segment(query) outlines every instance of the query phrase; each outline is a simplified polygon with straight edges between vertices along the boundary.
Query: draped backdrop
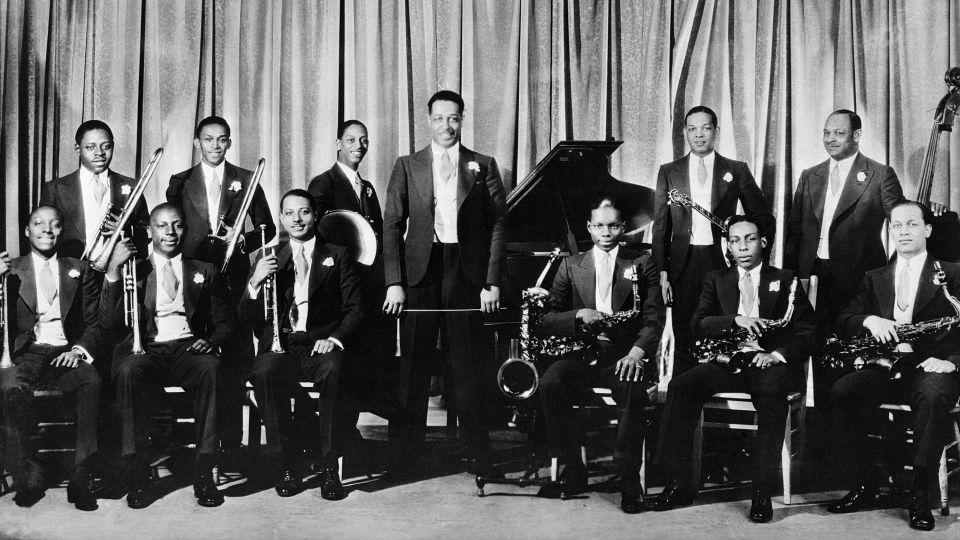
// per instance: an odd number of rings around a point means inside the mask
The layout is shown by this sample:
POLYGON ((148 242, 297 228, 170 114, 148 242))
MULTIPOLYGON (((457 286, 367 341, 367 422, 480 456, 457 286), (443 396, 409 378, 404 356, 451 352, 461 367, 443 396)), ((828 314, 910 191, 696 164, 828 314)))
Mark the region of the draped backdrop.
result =
MULTIPOLYGON (((719 113, 719 153, 747 162, 779 217, 780 230, 801 170, 825 159, 820 133, 827 113, 841 107, 857 110, 864 122, 861 151, 896 168, 908 197, 914 194, 936 103, 945 92, 943 73, 960 62, 960 2, 956 0, 459 0, 0 0, 0 107, 0 158, 2 162, 5 244, 13 254, 22 248, 22 224, 39 197, 39 184, 77 169, 73 135, 81 121, 99 117, 112 127, 116 142, 112 170, 135 176, 157 146, 167 151, 145 195, 151 207, 162 200, 170 175, 197 163, 191 137, 196 121, 213 113, 226 117, 233 130, 229 161, 250 169, 261 156, 268 160, 263 185, 274 210, 283 191, 303 186, 335 161, 335 131, 341 119, 360 118, 369 128, 371 147, 360 171, 384 196, 393 160, 429 143, 425 101, 439 88, 460 91, 466 102, 463 143, 498 159, 509 191, 558 141, 614 138, 625 143, 611 158, 614 177, 654 188, 658 166, 687 152, 681 130, 685 109, 705 103, 719 113)), ((941 144, 933 199, 960 207, 960 136, 941 144)))

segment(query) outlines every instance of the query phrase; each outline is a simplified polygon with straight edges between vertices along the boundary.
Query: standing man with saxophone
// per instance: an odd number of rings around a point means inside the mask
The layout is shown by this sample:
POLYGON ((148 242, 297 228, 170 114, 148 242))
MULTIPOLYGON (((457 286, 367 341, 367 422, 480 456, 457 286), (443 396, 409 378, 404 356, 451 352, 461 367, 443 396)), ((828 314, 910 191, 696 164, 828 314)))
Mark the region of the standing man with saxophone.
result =
MULTIPOLYGON (((171 177, 166 192, 167 201, 181 207, 186 221, 186 236, 183 240, 183 252, 185 256, 221 266, 224 262, 209 243, 211 234, 223 237, 239 227, 236 247, 224 276, 225 290, 231 305, 238 306, 250 268, 249 254, 257 250, 261 243, 260 226, 264 225, 268 243, 276 236, 276 229, 263 189, 257 185, 246 216, 238 216, 252 183, 252 172, 227 162, 226 155, 232 144, 230 125, 220 116, 209 116, 200 121, 195 130, 193 143, 201 158, 200 163, 171 177), (252 227, 246 225, 248 216, 252 227)), ((221 469, 232 471, 244 469, 245 461, 241 447, 242 433, 242 403, 245 377, 249 372, 253 356, 250 328, 240 325, 235 339, 221 345, 228 347, 231 362, 225 363, 222 370, 223 384, 219 399, 220 419, 221 469)))
POLYGON ((955 329, 911 343, 901 343, 898 331, 911 324, 960 315, 959 308, 943 292, 960 296, 960 265, 936 261, 926 252, 926 242, 932 231, 930 210, 917 202, 905 200, 892 205, 889 226, 897 254, 896 262, 866 272, 853 299, 837 318, 837 328, 844 336, 857 336, 867 332, 878 341, 889 344, 892 352, 887 356, 911 367, 900 371, 902 377, 890 378, 893 373, 875 369, 862 369, 839 378, 831 387, 828 411, 837 470, 852 491, 826 509, 832 513, 848 513, 871 508, 876 503, 876 486, 867 439, 868 431, 878 418, 877 409, 882 402, 907 402, 913 411, 913 482, 910 489, 909 527, 919 530, 933 530, 935 523, 926 491, 934 480, 947 432, 948 417, 960 394, 957 371, 960 366, 960 330, 955 329), (944 273, 938 276, 937 263, 944 273))
MULTIPOLYGON (((62 217, 58 209, 43 205, 31 213, 24 231, 31 247, 29 254, 11 260, 6 252, 0 253, 0 271, 5 287, 2 308, 6 314, 4 356, 12 359, 12 365, 0 364, 0 392, 2 408, 2 432, 6 445, 6 467, 13 477, 17 493, 14 500, 17 505, 29 507, 42 498, 46 487, 40 467, 33 459, 31 436, 34 429, 32 385, 52 381, 75 400, 77 433, 75 469, 67 489, 68 500, 81 510, 96 510, 97 501, 91 490, 94 457, 98 448, 98 418, 101 378, 93 365, 94 361, 108 361, 98 355, 105 331, 99 314, 102 274, 92 270, 88 262, 60 255, 59 251, 63 228, 62 217)), ((132 248, 129 240, 118 244, 109 266, 115 269, 132 248)), ((104 291, 103 304, 108 305, 115 300, 104 291)))
POLYGON ((286 192, 281 201, 281 222, 290 239, 258 259, 249 279, 240 307, 241 316, 254 328, 260 347, 254 365, 251 380, 266 432, 266 465, 277 470, 275 489, 280 497, 289 497, 302 490, 302 479, 297 466, 300 443, 291 420, 290 393, 300 380, 311 380, 318 394, 321 498, 337 501, 345 496, 339 477, 338 460, 343 454, 343 445, 351 427, 352 400, 345 390, 346 350, 362 320, 360 280, 356 264, 341 247, 326 243, 316 232, 316 213, 314 198, 301 188, 286 192))
POLYGON ((761 228, 762 219, 736 215, 729 220, 727 241, 736 265, 728 269, 712 271, 703 279, 701 299, 692 319, 693 334, 700 339, 729 339, 734 350, 729 366, 714 362, 700 363, 670 380, 662 418, 656 462, 667 469, 671 478, 658 498, 650 501, 650 506, 657 511, 692 504, 701 479, 693 477, 692 456, 694 432, 704 403, 718 392, 750 392, 757 415, 757 450, 752 475, 754 492, 749 517, 754 522, 768 522, 772 517, 771 495, 775 486, 788 409, 787 394, 800 390, 803 380, 803 366, 814 347, 816 324, 812 308, 794 272, 769 266, 762 259, 767 240, 761 228), (744 368, 730 369, 741 361, 744 368))
MULTIPOLYGON (((627 513, 636 513, 644 509, 639 475, 644 434, 643 407, 648 397, 642 382, 645 361, 656 349, 663 323, 664 310, 657 272, 651 256, 646 254, 636 257, 624 253, 618 243, 624 228, 620 209, 611 198, 603 198, 594 205, 587 225, 594 247, 590 251, 566 258, 558 270, 550 292, 550 310, 542 319, 540 329, 541 334, 576 336, 580 325, 596 322, 617 312, 633 309, 642 310, 642 315, 634 322, 600 335, 598 356, 593 363, 587 358, 564 355, 549 366, 543 374, 539 386, 540 398, 545 415, 549 442, 555 455, 566 465, 561 475, 569 495, 587 490, 587 469, 581 460, 579 448, 583 438, 583 429, 573 408, 576 397, 583 389, 598 385, 610 387, 621 410, 615 452, 621 471, 621 509, 627 513), (638 273, 637 298, 632 291, 633 272, 638 273)), ((546 485, 540 495, 553 496, 556 488, 546 485)))

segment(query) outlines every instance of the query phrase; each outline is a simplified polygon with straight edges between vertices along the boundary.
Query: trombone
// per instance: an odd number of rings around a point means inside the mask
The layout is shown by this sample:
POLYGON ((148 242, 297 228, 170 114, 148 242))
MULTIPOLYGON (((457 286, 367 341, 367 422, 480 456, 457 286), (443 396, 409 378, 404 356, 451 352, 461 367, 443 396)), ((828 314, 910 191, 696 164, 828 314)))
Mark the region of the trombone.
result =
MULTIPOLYGON (((236 248, 239 239, 243 232, 245 221, 265 169, 265 158, 260 158, 247 186, 237 215, 231 226, 227 221, 227 215, 229 208, 221 209, 218 222, 217 229, 211 234, 206 236, 198 247, 196 258, 220 265, 220 273, 225 274, 236 248), (224 234, 219 234, 222 230, 224 234)), ((261 231, 261 239, 265 236, 261 231)))
POLYGON ((7 287, 7 274, 0 278, 0 326, 2 326, 2 349, 2 358, 0 358, 0 369, 8 369, 14 366, 10 353, 9 331, 7 287))
MULTIPOLYGON (((267 278, 264 283, 264 297, 263 301, 264 321, 272 321, 273 331, 273 338, 270 352, 275 353, 285 353, 279 339, 280 329, 278 311, 276 277, 276 272, 267 278)), ((266 256, 266 225, 259 225, 261 237, 261 245, 262 255, 266 256)))
MULTIPOLYGON (((141 337, 139 313, 139 303, 137 285, 137 279, 136 260, 133 256, 128 262, 124 263, 122 270, 122 275, 124 290, 123 303, 124 301, 124 308, 125 324, 131 328, 132 332, 132 343, 131 354, 144 354, 141 337)), ((122 239, 123 233, 121 230, 120 235, 120 239, 122 239)))

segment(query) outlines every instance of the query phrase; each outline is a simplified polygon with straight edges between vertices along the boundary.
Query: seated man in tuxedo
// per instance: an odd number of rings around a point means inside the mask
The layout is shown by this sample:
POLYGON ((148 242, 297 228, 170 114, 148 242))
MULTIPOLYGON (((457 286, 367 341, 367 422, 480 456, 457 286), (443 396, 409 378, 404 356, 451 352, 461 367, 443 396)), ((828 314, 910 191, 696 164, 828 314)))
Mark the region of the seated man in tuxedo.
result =
MULTIPOLYGON (((643 407, 648 396, 641 382, 645 359, 657 348, 664 312, 656 267, 648 253, 637 257, 626 253, 618 244, 624 225, 619 208, 611 198, 602 198, 594 205, 587 225, 594 246, 590 251, 567 258, 560 265, 550 293, 551 310, 541 319, 539 333, 551 335, 577 335, 581 323, 592 323, 615 313, 643 306, 641 320, 611 330, 600 336, 598 353, 595 359, 579 355, 565 355, 550 365, 543 373, 539 388, 550 444, 565 465, 561 478, 566 482, 568 493, 584 492, 587 486, 587 469, 581 460, 579 448, 584 434, 572 407, 579 392, 592 386, 606 386, 613 390, 615 400, 622 409, 615 450, 622 474, 622 511, 629 513, 640 512, 643 507, 639 477, 644 431, 643 407), (634 298, 631 279, 634 272, 639 273, 639 298, 634 298)), ((553 495, 553 486, 544 489, 541 495, 553 495)))
POLYGON ((325 243, 316 233, 315 200, 306 190, 293 189, 282 197, 280 221, 290 238, 271 253, 260 257, 252 271, 240 308, 241 316, 252 325, 259 340, 259 349, 251 375, 256 399, 266 431, 266 454, 272 468, 280 467, 274 488, 281 497, 291 496, 300 491, 302 480, 297 471, 297 442, 290 411, 290 390, 301 380, 311 380, 318 393, 321 466, 320 478, 321 496, 328 500, 342 499, 344 495, 338 472, 338 459, 342 454, 342 445, 350 430, 352 403, 344 379, 345 361, 344 344, 350 342, 362 319, 360 283, 356 263, 346 256, 344 248, 325 243), (263 303, 265 295, 270 294, 265 282, 270 275, 275 275, 277 305, 272 313, 280 330, 279 340, 284 352, 271 352, 274 336, 274 322, 265 320, 263 303))
MULTIPOLYGON (((899 359, 896 372, 865 368, 839 378, 830 391, 828 410, 833 437, 837 467, 852 490, 843 498, 828 507, 831 513, 847 513, 869 508, 875 500, 875 485, 871 474, 872 457, 868 451, 867 434, 878 418, 877 407, 884 402, 906 402, 912 407, 914 436, 913 477, 909 507, 909 526, 919 530, 932 530, 935 524, 926 492, 935 476, 947 431, 948 414, 960 396, 957 373, 960 362, 960 332, 956 329, 910 343, 899 343, 898 326, 957 315, 935 278, 937 261, 926 252, 926 242, 932 231, 930 210, 915 201, 900 201, 891 208, 889 224, 897 254, 895 262, 866 273, 853 300, 838 316, 837 328, 849 337, 866 333, 893 349, 888 359, 899 359), (900 378, 890 377, 899 372, 900 378)), ((960 295, 960 264, 938 262, 945 274, 937 277, 944 280, 951 295, 960 295)))
POLYGON ((753 522, 768 522, 772 517, 771 493, 775 488, 785 423, 788 413, 787 394, 800 390, 803 380, 803 366, 814 347, 816 323, 812 308, 802 287, 798 284, 795 291, 792 317, 786 326, 769 328, 770 323, 785 316, 788 309, 791 286, 796 276, 794 272, 773 267, 763 261, 762 254, 767 242, 756 217, 734 216, 728 220, 728 244, 736 265, 729 268, 710 272, 704 277, 702 295, 692 320, 693 334, 701 339, 721 336, 732 331, 749 332, 729 366, 711 362, 701 363, 671 380, 661 422, 660 442, 656 461, 668 470, 670 478, 665 489, 650 505, 654 510, 667 510, 692 503, 700 478, 692 478, 692 451, 694 434, 703 404, 717 392, 750 392, 757 414, 757 447, 752 474, 754 489, 749 517, 753 522), (737 373, 734 365, 744 366, 737 373))
MULTIPOLYGON (((33 408, 31 387, 36 384, 52 382, 74 399, 77 415, 77 434, 76 467, 68 487, 68 500, 81 510, 96 510, 97 502, 90 488, 93 457, 98 448, 97 426, 101 379, 93 364, 102 342, 103 328, 98 313, 102 274, 93 271, 87 262, 59 255, 63 221, 59 210, 49 206, 41 206, 32 212, 23 232, 30 242, 30 253, 11 260, 6 252, 0 253, 0 274, 6 278, 7 328, 11 341, 2 346, 12 359, 13 366, 0 366, 0 387, 3 415, 2 431, 6 446, 6 467, 12 476, 18 492, 14 499, 18 506, 31 506, 44 496, 43 474, 38 464, 32 461, 33 450, 30 437, 36 425, 31 415, 33 408)), ((117 253, 127 249, 127 244, 122 244, 117 253)))
MULTIPOLYGON (((217 449, 217 395, 221 346, 235 335, 235 307, 227 301, 218 268, 211 264, 186 258, 181 253, 186 227, 183 211, 171 203, 162 203, 151 211, 149 232, 153 253, 137 263, 137 282, 140 334, 144 351, 141 355, 132 352, 133 334, 128 335, 118 346, 112 369, 118 409, 122 426, 122 455, 129 489, 126 501, 129 507, 137 509, 148 506, 147 483, 150 473, 142 455, 149 428, 150 398, 158 394, 166 381, 182 386, 193 394, 194 414, 197 435, 194 492, 201 506, 213 507, 223 503, 223 498, 213 481, 212 472, 217 449)), ((121 329, 124 325, 123 306, 117 302, 112 311, 111 327, 121 329)), ((108 289, 121 286, 119 269, 111 269, 106 276, 108 289)))

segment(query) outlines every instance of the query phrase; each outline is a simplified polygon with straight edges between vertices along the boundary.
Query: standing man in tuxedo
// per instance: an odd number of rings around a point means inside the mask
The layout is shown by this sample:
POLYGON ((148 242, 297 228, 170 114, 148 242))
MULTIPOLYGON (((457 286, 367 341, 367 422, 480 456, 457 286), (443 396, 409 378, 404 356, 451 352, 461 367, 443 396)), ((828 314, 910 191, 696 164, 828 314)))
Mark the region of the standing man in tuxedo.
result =
MULTIPOLYGON (((574 494, 587 489, 587 470, 581 459, 580 446, 585 435, 573 408, 578 392, 595 385, 610 387, 621 410, 615 452, 621 471, 621 509, 627 513, 636 513, 644 509, 639 474, 643 456, 644 421, 643 410, 647 397, 643 381, 644 364, 657 346, 663 322, 664 311, 658 273, 649 254, 637 256, 623 252, 618 242, 625 226, 615 201, 603 197, 593 208, 587 225, 594 247, 590 251, 563 259, 550 292, 550 311, 542 317, 540 332, 549 335, 576 335, 580 324, 594 322, 618 312, 641 306, 643 316, 635 322, 600 335, 598 352, 595 358, 564 356, 555 361, 543 372, 538 391, 545 415, 548 435, 554 452, 566 464, 561 477, 565 482, 567 493, 574 494), (635 299, 632 290, 632 272, 637 272, 639 298, 635 299)), ((548 495, 556 489, 542 489, 548 495)))
POLYGON ((852 284, 859 283, 865 271, 886 265, 887 256, 882 243, 883 224, 894 204, 904 199, 900 182, 894 169, 870 159, 859 152, 862 124, 860 117, 852 111, 840 109, 828 116, 823 129, 823 144, 830 158, 802 172, 789 214, 784 247, 784 267, 797 271, 803 280, 815 274, 819 279, 817 308, 823 333, 829 333, 839 312, 850 302, 856 292, 852 284))
POLYGON ((353 337, 362 320, 360 280, 355 263, 343 247, 327 244, 316 233, 316 212, 313 197, 301 188, 286 193, 281 201, 281 221, 290 239, 256 262, 241 304, 241 314, 254 328, 259 340, 259 348, 251 378, 267 435, 266 458, 272 468, 279 467, 274 489, 283 498, 300 492, 302 479, 297 470, 298 440, 291 421, 290 390, 301 380, 310 380, 319 394, 318 402, 321 468, 319 478, 322 498, 339 501, 345 495, 339 479, 338 460, 343 454, 343 442, 349 431, 353 408, 349 394, 344 391, 348 344, 357 344, 353 337), (273 312, 280 332, 279 339, 284 353, 271 352, 274 335, 274 320, 264 320, 264 297, 269 293, 263 282, 274 274, 277 304, 273 312))
MULTIPOLYGON (((719 132, 716 113, 706 106, 695 106, 686 113, 684 133, 691 151, 686 156, 660 167, 654 200, 653 254, 660 272, 660 281, 665 302, 673 304, 673 319, 682 322, 674 327, 677 351, 685 351, 691 342, 691 329, 681 321, 689 321, 698 303, 703 279, 708 272, 726 267, 721 248, 721 231, 707 219, 689 207, 676 204, 668 204, 668 191, 675 188, 721 220, 725 220, 737 212, 737 202, 741 203, 746 214, 756 215, 765 223, 773 220, 767 204, 746 163, 726 158, 715 152, 714 147, 719 132)), ((677 355, 683 360, 674 369, 678 374, 694 365, 686 355, 677 355)))
MULTIPOLYGON (((93 511, 99 506, 91 489, 94 456, 98 448, 98 415, 101 379, 93 365, 94 359, 104 361, 99 355, 104 328, 98 314, 103 275, 92 270, 87 262, 59 255, 63 221, 59 210, 49 206, 41 206, 32 212, 24 231, 32 249, 29 254, 11 260, 6 252, 0 253, 0 275, 6 276, 7 331, 12 339, 2 347, 12 358, 14 366, 0 371, 0 391, 2 410, 2 432, 6 447, 5 465, 12 475, 17 491, 14 501, 18 506, 31 506, 44 496, 43 471, 33 459, 31 435, 34 429, 32 385, 51 381, 75 400, 77 433, 75 469, 67 489, 68 499, 80 510, 93 511)), ((121 243, 117 253, 127 249, 127 244, 121 243)))
MULTIPOLYGON (((118 346, 112 370, 122 430, 121 456, 128 484, 127 506, 137 510, 150 504, 147 493, 150 470, 143 458, 143 446, 149 430, 151 398, 160 392, 165 381, 172 381, 193 393, 194 415, 197 436, 194 481, 194 494, 201 506, 214 507, 223 503, 223 498, 213 481, 212 469, 216 461, 217 443, 217 412, 218 382, 223 345, 235 338, 235 305, 227 299, 217 266, 185 257, 182 252, 187 227, 183 212, 172 203, 162 203, 151 211, 150 232, 153 252, 137 264, 137 284, 140 331, 144 354, 132 354, 132 331, 118 346)), ((110 326, 119 331, 125 329, 124 306, 118 301, 111 311, 110 326)), ((106 274, 107 288, 122 287, 119 268, 106 274)))
MULTIPOLYGON (((110 170, 114 147, 114 138, 111 130, 107 124, 99 120, 89 120, 82 123, 76 131, 74 149, 80 161, 80 167, 71 174, 43 184, 41 191, 40 206, 54 206, 62 213, 64 226, 59 254, 65 257, 80 258, 87 244, 96 237, 102 225, 106 230, 116 226, 114 222, 103 220, 108 208, 112 207, 115 212, 122 208, 136 185, 136 180, 110 170)), ((149 220, 146 202, 142 198, 136 205, 129 222, 132 236, 136 245, 143 249, 148 242, 146 236, 149 220)))
POLYGON ((340 124, 337 135, 337 162, 327 171, 313 179, 309 184, 308 191, 315 197, 317 208, 317 220, 327 211, 342 209, 359 213, 369 222, 377 237, 377 257, 370 267, 359 266, 363 300, 363 322, 357 335, 363 337, 355 344, 351 344, 350 383, 354 388, 359 407, 389 420, 393 432, 402 420, 403 411, 397 397, 397 383, 389 377, 395 361, 396 335, 395 319, 382 311, 385 294, 383 256, 383 219, 377 194, 372 183, 360 177, 358 169, 369 148, 368 134, 365 125, 358 120, 347 120, 340 124))
MULTIPOLYGON (((398 158, 389 181, 384 223, 384 251, 386 296, 383 308, 388 314, 399 315, 404 307, 435 310, 480 308, 485 314, 498 310, 506 244, 506 214, 505 193, 496 160, 463 147, 460 138, 465 104, 458 93, 442 89, 428 100, 428 119, 431 130, 431 144, 416 153, 398 158)), ((413 457, 424 440, 428 398, 428 360, 440 334, 443 348, 451 363, 456 394, 457 411, 470 460, 476 460, 481 468, 490 443, 482 409, 484 391, 495 383, 486 376, 489 360, 479 312, 459 311, 409 313, 403 323, 401 342, 402 358, 401 396, 407 409, 406 438, 407 458, 413 457)))
POLYGON ((777 484, 780 455, 788 409, 787 394, 800 390, 803 382, 803 366, 814 347, 816 324, 812 307, 798 282, 793 301, 794 311, 788 324, 781 328, 767 329, 767 321, 783 318, 788 309, 791 286, 797 276, 794 272, 773 267, 762 261, 767 239, 761 228, 763 220, 746 216, 734 216, 729 220, 727 240, 736 265, 730 268, 712 271, 704 278, 702 295, 691 322, 696 335, 703 338, 718 337, 728 332, 746 330, 750 332, 750 338, 734 356, 729 365, 745 364, 739 373, 719 363, 700 363, 670 380, 662 418, 660 440, 655 460, 669 472, 669 482, 659 497, 649 503, 657 511, 692 504, 700 478, 693 478, 692 455, 694 434, 704 403, 718 392, 749 392, 757 412, 757 448, 752 475, 754 492, 749 517, 753 522, 768 522, 772 517, 771 495, 777 484))
MULTIPOLYGON (((900 343, 897 326, 958 315, 935 278, 936 262, 926 250, 926 243, 932 231, 930 210, 917 202, 905 200, 894 204, 891 210, 889 227, 897 254, 897 261, 865 273, 852 301, 839 314, 836 325, 840 334, 852 337, 867 333, 878 341, 889 344, 894 352, 887 357, 899 360, 895 367, 901 376, 892 379, 893 372, 867 368, 845 375, 836 381, 831 389, 828 409, 836 468, 852 491, 826 509, 832 513, 848 513, 871 508, 876 501, 876 487, 867 434, 879 417, 876 409, 884 402, 908 403, 913 411, 913 482, 910 490, 909 527, 919 530, 933 530, 935 523, 926 492, 935 478, 944 442, 948 437, 948 418, 960 395, 957 371, 960 366, 960 330, 954 329, 910 343, 900 343)), ((960 295, 960 264, 939 262, 944 273, 941 277, 951 295, 960 295)))
MULTIPOLYGON (((237 224, 241 204, 250 188, 252 172, 234 165, 226 161, 226 154, 232 143, 230 126, 222 117, 210 116, 200 121, 195 129, 194 146, 201 156, 201 163, 171 177, 166 193, 167 201, 181 208, 185 216, 186 235, 183 241, 183 253, 188 257, 212 263, 219 267, 224 262, 211 251, 208 237, 212 234, 222 236, 227 233, 220 225, 245 231, 238 238, 237 246, 224 277, 227 298, 233 306, 238 305, 250 270, 249 255, 261 246, 260 226, 264 225, 268 243, 277 233, 262 187, 257 186, 247 216, 237 224), (248 218, 252 227, 246 225, 248 218)), ((253 356, 250 328, 241 326, 235 339, 220 345, 227 347, 231 361, 222 366, 223 385, 219 403, 221 449, 223 454, 222 469, 231 471, 243 469, 241 448, 242 432, 242 401, 244 389, 244 378, 249 371, 253 356)))

